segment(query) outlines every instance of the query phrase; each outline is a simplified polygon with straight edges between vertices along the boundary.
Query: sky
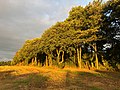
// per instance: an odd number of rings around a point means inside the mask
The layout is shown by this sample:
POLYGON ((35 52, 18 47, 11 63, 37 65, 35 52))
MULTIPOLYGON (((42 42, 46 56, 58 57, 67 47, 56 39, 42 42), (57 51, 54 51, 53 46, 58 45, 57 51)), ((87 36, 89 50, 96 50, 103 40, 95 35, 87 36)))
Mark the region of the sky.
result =
POLYGON ((72 7, 81 5, 84 6, 93 0, 0 0, 0 61, 3 60, 8 60, 12 59, 15 54, 22 46, 26 40, 38 37, 40 37, 44 31, 52 25, 59 21, 62 21, 66 19, 70 10, 72 7))

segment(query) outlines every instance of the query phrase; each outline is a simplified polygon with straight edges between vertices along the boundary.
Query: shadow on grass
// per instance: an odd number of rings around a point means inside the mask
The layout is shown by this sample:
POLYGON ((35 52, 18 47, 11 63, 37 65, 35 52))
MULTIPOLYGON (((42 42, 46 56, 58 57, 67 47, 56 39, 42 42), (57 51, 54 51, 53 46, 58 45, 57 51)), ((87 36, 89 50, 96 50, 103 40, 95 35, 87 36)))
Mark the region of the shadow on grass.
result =
POLYGON ((47 88, 47 83, 46 83, 49 78, 40 74, 32 73, 29 74, 20 76, 20 78, 14 82, 16 83, 14 84, 18 85, 25 86, 29 88, 47 88))
POLYGON ((69 87, 66 89, 73 90, 102 90, 102 89, 96 86, 89 85, 89 81, 88 83, 87 80, 85 81, 86 78, 95 77, 97 77, 97 74, 87 73, 89 72, 84 72, 74 71, 76 72, 67 71, 66 76, 66 87, 69 87))
POLYGON ((82 90, 119 90, 120 88, 120 83, 119 85, 120 81, 120 73, 118 72, 101 71, 96 71, 97 73, 86 72, 82 71, 84 72, 78 71, 65 71, 67 72, 66 77, 66 86, 68 86, 68 87, 72 85, 73 86, 75 87, 70 87, 74 90, 74 89, 77 90, 75 89, 82 90))
POLYGON ((106 75, 107 78, 118 79, 120 79, 120 72, 118 72, 106 71, 96 70, 96 72, 98 72, 104 75, 106 75))
POLYGON ((4 71, 0 72, 0 80, 11 79, 16 77, 10 73, 16 72, 13 70, 9 70, 11 71, 4 71))
POLYGON ((47 86, 47 82, 49 78, 49 77, 44 76, 38 73, 31 73, 19 75, 16 75, 12 74, 16 71, 13 70, 11 71, 4 71, 0 72, 0 83, 3 83, 2 85, 4 86, 2 87, 0 87, 0 89, 5 90, 34 90, 35 88, 39 89, 37 88, 45 88, 43 89, 47 88, 48 84, 47 86))
MULTIPOLYGON (((46 73, 46 72, 42 74, 38 73, 31 73, 19 75, 15 75, 15 72, 17 72, 13 70, 9 71, 4 71, 0 72, 0 85, 4 85, 1 87, 0 86, 0 90, 37 90, 56 90, 103 90, 111 90, 115 88, 118 88, 119 85, 118 84, 120 83, 112 85, 114 84, 112 83, 118 82, 118 80, 114 80, 110 78, 108 80, 107 78, 100 74, 105 74, 110 76, 110 74, 112 78, 113 77, 112 73, 113 74, 117 75, 116 74, 112 72, 99 71, 95 71, 99 73, 93 73, 77 71, 73 71, 67 70, 63 72, 64 71, 60 71, 56 74, 58 74, 62 75, 64 73, 63 77, 59 77, 59 75, 52 75, 54 76, 62 79, 60 82, 59 79, 53 80, 54 77, 49 77, 49 75, 51 72, 46 73), (43 75, 46 74, 47 76, 43 75)), ((120 73, 118 76, 119 77, 120 73)))

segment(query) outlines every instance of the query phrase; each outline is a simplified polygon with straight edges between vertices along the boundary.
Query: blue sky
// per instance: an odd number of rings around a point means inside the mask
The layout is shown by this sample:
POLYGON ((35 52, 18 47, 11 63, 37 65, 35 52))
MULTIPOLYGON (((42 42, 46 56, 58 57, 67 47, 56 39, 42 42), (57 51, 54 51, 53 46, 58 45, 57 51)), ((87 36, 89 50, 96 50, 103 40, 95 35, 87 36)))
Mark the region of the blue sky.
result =
POLYGON ((84 6, 93 0, 0 0, 0 59, 9 59, 13 58, 14 55, 17 50, 22 46, 25 41, 26 40, 31 39, 36 37, 40 37, 40 36, 45 30, 58 21, 63 21, 68 15, 68 13, 72 7, 80 5, 84 6))

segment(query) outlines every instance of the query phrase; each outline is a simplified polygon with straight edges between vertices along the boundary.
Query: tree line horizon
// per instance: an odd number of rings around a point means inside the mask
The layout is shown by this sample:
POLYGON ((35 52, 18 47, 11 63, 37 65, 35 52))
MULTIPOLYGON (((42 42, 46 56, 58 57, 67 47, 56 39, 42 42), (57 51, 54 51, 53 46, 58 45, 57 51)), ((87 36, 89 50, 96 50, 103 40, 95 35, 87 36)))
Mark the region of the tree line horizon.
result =
POLYGON ((70 10, 69 15, 65 20, 61 22, 57 22, 57 23, 53 25, 44 32, 41 37, 35 38, 31 40, 27 40, 24 44, 16 53, 12 61, 13 66, 14 65, 29 65, 42 66, 40 67, 47 66, 56 66, 62 68, 69 66, 70 67, 87 68, 89 69, 94 68, 98 69, 103 68, 111 68, 116 70, 120 69, 118 67, 120 63, 120 52, 119 54, 120 48, 120 0, 110 0, 104 3, 100 0, 93 0, 95 1, 91 2, 87 5, 85 7, 79 6, 74 7, 70 10))

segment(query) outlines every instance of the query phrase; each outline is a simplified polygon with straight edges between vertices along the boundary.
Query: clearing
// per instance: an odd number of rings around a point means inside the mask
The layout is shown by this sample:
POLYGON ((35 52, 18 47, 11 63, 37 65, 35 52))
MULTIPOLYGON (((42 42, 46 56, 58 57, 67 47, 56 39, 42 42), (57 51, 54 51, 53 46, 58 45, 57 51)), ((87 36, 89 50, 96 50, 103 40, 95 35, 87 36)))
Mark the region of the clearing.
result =
POLYGON ((120 90, 120 72, 99 71, 87 70, 82 70, 71 68, 60 69, 51 67, 45 68, 47 67, 38 68, 40 67, 26 66, 0 66, 0 90, 120 90))

